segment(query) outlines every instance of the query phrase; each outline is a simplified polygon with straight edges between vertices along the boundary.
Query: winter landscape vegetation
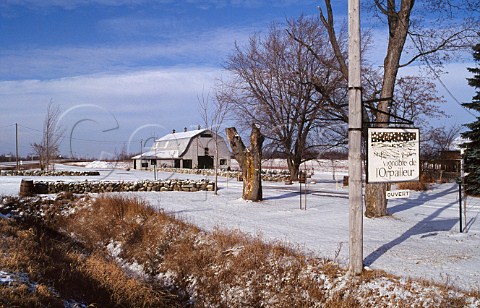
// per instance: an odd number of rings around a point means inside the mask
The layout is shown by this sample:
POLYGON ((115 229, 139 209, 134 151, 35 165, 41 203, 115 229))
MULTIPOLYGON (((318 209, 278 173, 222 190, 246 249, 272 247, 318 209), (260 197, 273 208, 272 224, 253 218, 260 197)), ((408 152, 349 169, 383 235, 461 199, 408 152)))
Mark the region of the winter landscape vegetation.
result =
MULTIPOLYGON (((326 160, 309 164, 315 170, 307 185, 307 193, 300 197, 299 185, 286 185, 282 182, 264 182, 264 201, 257 203, 241 199, 242 183, 233 178, 220 178, 218 196, 211 192, 153 191, 83 195, 71 200, 64 194, 40 196, 50 202, 48 206, 38 206, 39 196, 27 198, 38 207, 19 206, 23 201, 10 199, 17 197, 23 176, 0 176, 2 201, 2 225, 12 220, 18 221, 20 229, 35 217, 44 220, 53 216, 62 235, 82 244, 84 259, 90 254, 84 250, 93 249, 95 256, 111 260, 124 272, 124 286, 116 289, 92 274, 91 279, 103 285, 104 304, 129 303, 118 292, 128 298, 129 279, 138 279, 138 289, 144 282, 156 296, 168 291, 170 295, 164 299, 176 305, 211 306, 221 305, 236 306, 252 305, 287 306, 291 303, 310 306, 444 306, 475 307, 479 305, 480 245, 480 201, 476 198, 468 198, 464 233, 459 233, 458 200, 458 185, 454 183, 430 184, 427 191, 412 192, 410 198, 390 200, 387 217, 365 220, 365 274, 356 280, 345 273, 348 254, 348 191, 341 183, 346 171, 346 161, 337 162, 336 174, 332 174, 332 161, 326 160), (198 234, 188 253, 194 269, 183 268, 178 264, 171 268, 165 263, 169 254, 186 253, 178 251, 182 229, 163 222, 155 225, 171 229, 161 236, 148 238, 149 227, 141 213, 131 214, 117 199, 112 213, 98 213, 93 204, 110 197, 138 202, 194 228, 198 234), (260 241, 266 245, 279 245, 283 248, 249 247, 246 242, 260 241), (69 216, 73 217, 75 227, 62 225, 69 216), (207 259, 205 249, 216 252, 215 260, 207 259), (245 264, 228 265, 235 258, 242 260, 245 264), (86 229, 98 230, 99 234, 84 234, 86 229), (292 258, 297 254, 303 255, 303 261, 292 258), (255 266, 248 259, 256 254, 255 266), (121 227, 118 221, 113 221, 120 214, 122 218, 121 227), (153 251, 150 259, 143 250, 153 251), (115 234, 115 228, 122 228, 123 232, 115 234), (132 225, 136 219, 141 224, 136 227, 132 225), (96 215, 113 215, 106 219, 96 215), (54 211, 54 204, 60 208, 54 211)), ((72 305, 87 305, 85 295, 78 291, 58 289, 62 282, 48 280, 20 267, 15 269, 2 262, 1 280, 3 293, 23 285, 26 293, 40 293, 36 303, 55 303, 52 298, 70 300, 72 305)), ((153 180, 152 172, 117 168, 114 163, 94 162, 79 166, 57 165, 55 170, 100 171, 98 176, 28 177, 32 179, 71 182, 96 181, 126 181, 137 182, 147 179, 153 180)), ((24 240, 29 229, 13 232, 3 226, 2 251, 15 242, 24 240)), ((200 175, 159 172, 158 178, 202 180, 207 177, 200 175)), ((159 304, 139 296, 138 300, 152 306, 159 304)), ((100 262, 94 270, 102 276, 100 262)), ((37 266, 47 266, 46 257, 37 266)), ((39 250, 47 249, 41 241, 39 250)), ((69 248, 68 254, 80 248, 69 248)), ((73 275, 69 279, 81 279, 73 275)))
POLYGON ((480 307, 480 131, 480 3, 476 0, 460 0, 284 1, 166 1, 148 0, 104 1, 13 0, 0 3, 1 47, 0 76, 0 305, 7 307, 429 307, 480 307))

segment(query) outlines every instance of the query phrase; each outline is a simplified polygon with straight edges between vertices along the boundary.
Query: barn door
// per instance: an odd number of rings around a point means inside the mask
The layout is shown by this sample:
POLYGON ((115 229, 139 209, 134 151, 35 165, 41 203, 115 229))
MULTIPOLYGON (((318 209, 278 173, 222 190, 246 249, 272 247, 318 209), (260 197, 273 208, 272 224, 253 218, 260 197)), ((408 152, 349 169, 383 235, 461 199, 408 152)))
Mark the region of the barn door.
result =
POLYGON ((201 169, 213 169, 214 163, 213 157, 209 156, 198 156, 198 168, 201 169))

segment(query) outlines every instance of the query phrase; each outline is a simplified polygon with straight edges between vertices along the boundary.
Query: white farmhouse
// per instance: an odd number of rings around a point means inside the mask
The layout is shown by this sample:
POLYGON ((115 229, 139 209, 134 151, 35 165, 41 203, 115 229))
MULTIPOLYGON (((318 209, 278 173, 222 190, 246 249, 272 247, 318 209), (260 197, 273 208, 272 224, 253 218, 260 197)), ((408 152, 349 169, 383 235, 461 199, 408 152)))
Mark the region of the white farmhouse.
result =
POLYGON ((149 151, 133 157, 134 169, 150 169, 154 166, 194 169, 210 169, 214 168, 216 160, 216 145, 218 148, 218 160, 219 168, 226 169, 230 166, 231 154, 224 139, 218 135, 215 139, 215 133, 208 129, 201 129, 189 131, 186 130, 178 133, 174 131, 169 134, 156 140, 149 151))

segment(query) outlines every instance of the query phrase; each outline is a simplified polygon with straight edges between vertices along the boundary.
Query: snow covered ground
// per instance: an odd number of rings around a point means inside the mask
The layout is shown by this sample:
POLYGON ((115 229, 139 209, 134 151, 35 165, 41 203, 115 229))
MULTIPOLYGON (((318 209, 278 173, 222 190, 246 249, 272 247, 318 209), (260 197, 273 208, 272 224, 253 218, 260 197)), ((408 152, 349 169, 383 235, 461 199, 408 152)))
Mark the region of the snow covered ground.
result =
MULTIPOLYGON (((333 179, 330 161, 312 165, 316 170, 312 178, 317 184, 308 184, 308 196, 302 195, 302 207, 307 209, 300 209, 299 184, 287 185, 283 183, 264 182, 264 201, 257 203, 242 201, 241 196, 242 183, 232 179, 220 178, 218 197, 211 192, 145 192, 133 193, 149 201, 152 206, 166 211, 208 230, 215 228, 235 228, 251 234, 258 234, 267 240, 288 242, 313 255, 335 259, 346 266, 348 259, 348 190, 342 187, 341 178, 346 174, 343 168, 337 168, 337 182, 333 179)), ((467 220, 464 234, 459 232, 458 189, 457 184, 435 184, 428 192, 412 192, 409 199, 389 200, 388 212, 392 215, 378 219, 364 219, 364 262, 368 267, 407 277, 425 278, 471 290, 480 291, 480 198, 467 198, 467 220)), ((34 179, 71 181, 96 180, 120 180, 131 181, 155 178, 152 172, 132 170, 104 168, 97 162, 92 168, 58 165, 56 169, 83 170, 100 170, 100 176, 78 177, 45 177, 34 179)), ((2 176, 0 180, 0 195, 13 195, 19 192, 21 177, 2 176)), ((202 177, 188 174, 159 173, 158 178, 198 179, 202 177)))

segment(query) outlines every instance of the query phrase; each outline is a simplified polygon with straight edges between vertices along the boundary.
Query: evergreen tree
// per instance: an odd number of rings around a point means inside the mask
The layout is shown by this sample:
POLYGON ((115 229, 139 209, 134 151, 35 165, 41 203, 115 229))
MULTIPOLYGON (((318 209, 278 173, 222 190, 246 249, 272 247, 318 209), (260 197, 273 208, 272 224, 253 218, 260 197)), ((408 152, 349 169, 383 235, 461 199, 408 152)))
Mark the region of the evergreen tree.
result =
MULTIPOLYGON (((465 157, 465 171, 469 173, 465 176, 466 191, 468 195, 480 195, 480 116, 478 116, 474 122, 466 124, 465 125, 469 130, 462 133, 462 137, 466 138, 468 141, 462 145, 466 148, 465 157)), ((474 68, 468 68, 469 72, 473 73, 473 78, 468 78, 468 84, 476 89, 476 93, 471 102, 461 104, 465 107, 480 113, 480 65, 480 43, 473 47, 473 55, 474 59, 478 66, 474 68)))

